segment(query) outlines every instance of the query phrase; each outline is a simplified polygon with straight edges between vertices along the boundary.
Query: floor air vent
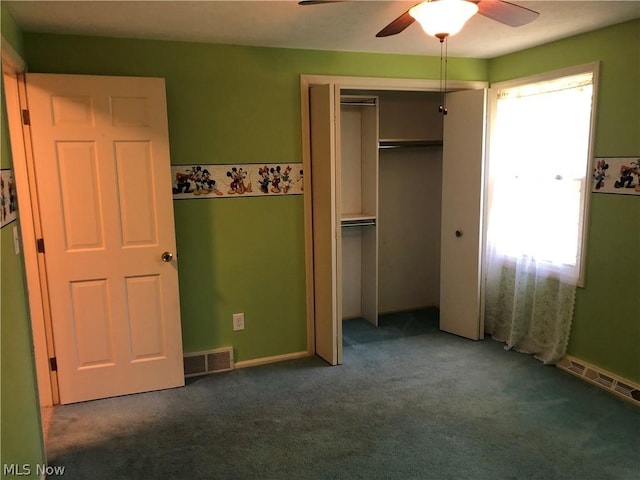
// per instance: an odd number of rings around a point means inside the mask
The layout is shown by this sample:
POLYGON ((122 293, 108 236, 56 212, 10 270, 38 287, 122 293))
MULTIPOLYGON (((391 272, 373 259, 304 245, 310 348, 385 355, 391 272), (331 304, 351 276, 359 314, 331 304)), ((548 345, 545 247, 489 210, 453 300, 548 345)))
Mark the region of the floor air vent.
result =
POLYGON ((601 388, 627 400, 640 407, 640 386, 603 370, 588 363, 570 356, 566 356, 556 364, 557 367, 601 388))
POLYGON ((189 377, 232 370, 234 368, 233 357, 233 347, 227 347, 225 348, 202 352, 189 353, 184 355, 184 367, 185 377, 189 377))

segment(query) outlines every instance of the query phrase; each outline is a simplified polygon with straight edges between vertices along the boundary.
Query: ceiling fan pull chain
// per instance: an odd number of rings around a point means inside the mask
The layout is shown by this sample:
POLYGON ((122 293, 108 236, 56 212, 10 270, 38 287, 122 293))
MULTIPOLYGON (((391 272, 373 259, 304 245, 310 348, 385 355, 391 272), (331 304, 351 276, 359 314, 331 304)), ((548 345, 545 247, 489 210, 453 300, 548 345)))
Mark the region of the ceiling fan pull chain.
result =
POLYGON ((441 46, 440 61, 440 91, 442 98, 441 104, 438 110, 443 115, 447 115, 448 111, 446 107, 447 73, 448 75, 448 44, 447 42, 448 36, 444 35, 439 37, 441 46), (445 48, 444 59, 444 89, 443 86, 443 43, 445 48))
POLYGON ((448 76, 448 35, 445 39, 445 58, 444 63, 445 61, 444 74, 444 90, 442 95, 443 99, 443 110, 442 114, 447 116, 448 111, 446 107, 447 80, 448 76))
MULTIPOLYGON (((443 39, 440 39, 440 60, 439 85, 439 89, 441 96, 442 97, 443 87, 443 39)), ((442 99, 441 97, 441 104, 439 107, 439 112, 442 113, 444 108, 442 103, 442 99)))

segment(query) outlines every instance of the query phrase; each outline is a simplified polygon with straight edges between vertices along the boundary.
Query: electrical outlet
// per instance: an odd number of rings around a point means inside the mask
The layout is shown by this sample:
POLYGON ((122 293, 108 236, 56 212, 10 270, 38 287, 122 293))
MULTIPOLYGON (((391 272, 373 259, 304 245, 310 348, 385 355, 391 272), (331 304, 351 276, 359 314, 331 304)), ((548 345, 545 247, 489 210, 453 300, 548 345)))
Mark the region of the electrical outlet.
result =
POLYGON ((236 331, 243 330, 245 329, 244 318, 244 313, 235 313, 237 314, 233 314, 233 330, 236 331))
POLYGON ((20 252, 20 237, 18 231, 18 229, 15 225, 13 228, 13 233, 14 245, 15 253, 17 256, 20 252))

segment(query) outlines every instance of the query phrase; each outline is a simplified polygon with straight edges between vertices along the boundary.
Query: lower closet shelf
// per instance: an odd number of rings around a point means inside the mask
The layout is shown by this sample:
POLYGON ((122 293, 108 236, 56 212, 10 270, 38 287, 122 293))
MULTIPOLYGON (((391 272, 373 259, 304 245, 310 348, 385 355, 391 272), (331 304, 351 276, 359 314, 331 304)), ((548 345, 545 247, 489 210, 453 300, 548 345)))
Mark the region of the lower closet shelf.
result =
POLYGON ((363 220, 355 221, 343 220, 341 223, 341 227, 345 228, 346 227, 353 227, 372 226, 376 226, 376 222, 374 218, 373 220, 363 220))

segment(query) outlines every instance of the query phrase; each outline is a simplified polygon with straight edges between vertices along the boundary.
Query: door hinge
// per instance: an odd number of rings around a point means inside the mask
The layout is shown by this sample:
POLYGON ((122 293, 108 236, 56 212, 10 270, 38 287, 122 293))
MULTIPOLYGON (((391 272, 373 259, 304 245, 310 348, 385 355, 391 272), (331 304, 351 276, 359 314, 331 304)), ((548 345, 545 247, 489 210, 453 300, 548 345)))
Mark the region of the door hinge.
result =
POLYGON ((25 109, 23 109, 22 112, 22 119, 23 125, 26 125, 30 126, 30 115, 29 110, 25 109))
POLYGON ((49 357, 50 367, 50 371, 55 372, 57 371, 57 361, 56 357, 51 357, 50 359, 49 357))
POLYGON ((44 240, 43 238, 39 238, 36 240, 37 252, 40 253, 45 253, 45 247, 44 240))

